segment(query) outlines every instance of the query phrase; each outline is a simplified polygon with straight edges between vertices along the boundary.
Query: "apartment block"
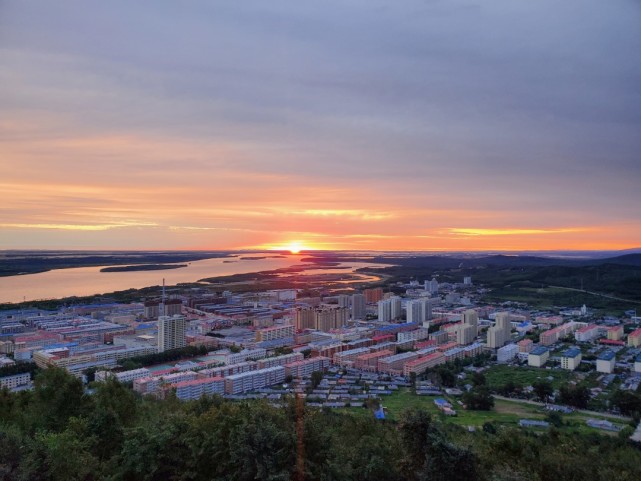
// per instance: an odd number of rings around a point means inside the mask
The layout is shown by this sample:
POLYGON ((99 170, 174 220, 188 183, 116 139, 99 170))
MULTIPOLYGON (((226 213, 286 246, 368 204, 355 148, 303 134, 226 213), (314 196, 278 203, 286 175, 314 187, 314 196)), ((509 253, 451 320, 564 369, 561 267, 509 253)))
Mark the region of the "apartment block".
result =
POLYGON ((0 377, 0 389, 5 388, 5 387, 10 390, 21 386, 29 384, 31 381, 31 373, 21 373, 17 374, 8 376, 0 377))
POLYGON ((404 376, 410 376, 411 373, 422 374, 428 369, 432 368, 438 365, 446 362, 445 355, 441 352, 434 352, 426 356, 420 357, 414 360, 408 362, 404 365, 403 372, 404 376))
POLYGON ((508 362, 513 360, 517 355, 519 351, 519 347, 515 344, 509 344, 497 350, 497 362, 502 363, 508 362))
POLYGON ((582 358, 582 354, 579 348, 574 347, 564 351, 561 355, 561 368, 568 370, 574 370, 578 367, 580 363, 582 358))
POLYGON ((412 351, 404 353, 398 354, 384 358, 378 359, 377 370, 381 372, 392 374, 399 374, 403 372, 404 365, 408 362, 417 359, 420 355, 412 351))
POLYGON ((641 345, 641 328, 635 330, 628 335, 627 341, 627 345, 630 347, 640 347, 641 345))
POLYGON ((170 386, 170 389, 175 389, 176 397, 181 400, 195 400, 199 399, 203 396, 222 395, 225 393, 225 380, 221 377, 214 377, 212 378, 203 378, 179 382, 170 386))
POLYGON ((315 357, 285 365, 285 372, 286 376, 291 376, 294 378, 298 378, 310 376, 313 372, 326 370, 330 364, 330 359, 325 357, 315 357))
POLYGON ((151 376, 151 371, 146 368, 140 368, 138 369, 130 370, 116 373, 111 371, 97 371, 95 374, 95 379, 98 381, 105 381, 110 378, 114 378, 122 383, 131 382, 135 380, 151 376))
POLYGON ((614 370, 616 360, 614 351, 605 351, 598 356, 596 363, 596 368, 597 372, 606 373, 612 373, 614 370))
POLYGON ((549 349, 544 346, 537 346, 529 352, 528 357, 528 365, 535 367, 540 367, 544 366, 548 359, 550 354, 549 349))
POLYGON ((285 371, 285 367, 281 366, 274 367, 233 375, 225 378, 225 394, 238 394, 255 390, 283 382, 286 376, 285 371))
POLYGON ((274 340, 278 339, 289 338, 293 338, 295 333, 295 326, 290 324, 280 325, 257 330, 255 333, 255 338, 256 342, 261 342, 274 340))

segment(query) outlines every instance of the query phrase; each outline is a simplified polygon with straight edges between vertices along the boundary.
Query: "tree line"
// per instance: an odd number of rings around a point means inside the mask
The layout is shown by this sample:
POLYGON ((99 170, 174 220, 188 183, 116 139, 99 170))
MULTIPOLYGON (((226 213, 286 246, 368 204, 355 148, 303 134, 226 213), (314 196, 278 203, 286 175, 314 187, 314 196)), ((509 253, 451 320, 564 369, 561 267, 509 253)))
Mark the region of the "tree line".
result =
MULTIPOLYGON (((563 433, 552 428, 547 432, 535 434, 519 428, 498 428, 471 432, 452 424, 443 424, 422 410, 408 410, 395 422, 375 419, 369 410, 344 412, 301 408, 293 398, 280 408, 263 401, 231 402, 218 397, 182 402, 171 396, 163 400, 143 398, 112 379, 98 384, 88 393, 80 381, 59 369, 45 369, 36 376, 34 390, 15 393, 0 390, 0 480, 151 480, 193 480, 248 481, 252 480, 391 481, 420 481, 597 480, 638 481, 641 477, 641 450, 620 437, 563 433)), ((478 387, 485 386, 479 377, 478 387)))

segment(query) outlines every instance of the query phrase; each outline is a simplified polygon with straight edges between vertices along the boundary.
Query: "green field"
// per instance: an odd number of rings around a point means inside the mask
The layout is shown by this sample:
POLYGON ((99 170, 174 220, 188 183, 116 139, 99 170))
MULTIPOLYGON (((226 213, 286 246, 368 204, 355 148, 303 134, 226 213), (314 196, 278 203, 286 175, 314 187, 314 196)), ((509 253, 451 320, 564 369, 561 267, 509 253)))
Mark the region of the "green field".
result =
POLYGON ((560 370, 561 369, 548 370, 544 368, 537 368, 522 366, 518 366, 496 365, 483 372, 490 389, 496 389, 504 385, 509 381, 521 386, 528 386, 537 381, 545 380, 549 380, 555 389, 558 389, 561 384, 570 380, 574 379, 576 375, 572 372, 560 370))
MULTIPOLYGON (((510 401, 495 399, 495 408, 491 411, 466 411, 458 403, 456 397, 442 396, 449 401, 457 412, 457 416, 446 416, 439 411, 433 401, 439 396, 416 396, 408 389, 403 389, 391 395, 382 398, 382 404, 385 409, 387 420, 398 421, 403 411, 412 408, 422 408, 441 420, 466 427, 471 426, 479 429, 485 422, 492 422, 499 425, 517 427, 520 419, 545 420, 547 413, 538 406, 516 401, 510 401)), ((607 432, 587 426, 585 422, 588 418, 605 419, 599 416, 590 416, 579 413, 574 413, 562 416, 564 425, 560 429, 575 432, 597 432, 605 434, 612 434, 607 432)), ((354 415, 371 416, 371 412, 364 408, 347 408, 343 411, 354 415)))

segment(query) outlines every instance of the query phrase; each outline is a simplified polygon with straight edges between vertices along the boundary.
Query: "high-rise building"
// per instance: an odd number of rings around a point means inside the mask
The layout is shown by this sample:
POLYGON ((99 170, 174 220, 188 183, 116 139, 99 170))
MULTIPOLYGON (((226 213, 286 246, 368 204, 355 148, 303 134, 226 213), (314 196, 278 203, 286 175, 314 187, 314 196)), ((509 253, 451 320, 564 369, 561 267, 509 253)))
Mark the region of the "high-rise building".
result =
POLYGON ((437 280, 434 278, 430 281, 426 280, 424 283, 424 289, 429 292, 433 294, 438 292, 439 288, 439 284, 437 280))
POLYGON ((495 325, 488 329, 487 338, 487 345, 491 348, 498 348, 503 347, 510 338, 511 329, 510 316, 509 312, 500 312, 495 315, 495 325))
POLYGON ((178 315, 172 316, 160 316, 158 320, 158 352, 163 352, 169 350, 185 347, 186 345, 185 335, 186 325, 186 320, 184 316, 178 315))
POLYGON ((346 295, 338 295, 337 298, 338 306, 341 307, 349 307, 350 296, 346 295))
POLYGON ((474 327, 475 335, 478 333, 478 321, 479 317, 477 311, 473 310, 474 309, 470 309, 463 312, 462 317, 462 323, 465 324, 470 325, 474 327))
POLYGON ((459 326, 456 333, 457 335, 457 344, 462 345, 466 345, 471 344, 474 340, 476 336, 476 329, 473 325, 469 324, 463 324, 459 326))
POLYGON ((380 287, 376 288, 366 289, 362 292, 365 297, 366 303, 376 303, 383 299, 383 289, 380 287))
POLYGON ((346 324, 349 316, 349 309, 345 307, 341 307, 323 306, 325 307, 317 308, 314 312, 314 321, 315 323, 314 328, 323 332, 328 332, 333 329, 337 329, 346 324))
POLYGON ((392 319, 397 320, 395 319, 400 319, 402 315, 402 305, 401 298, 397 296, 392 296, 389 300, 391 304, 391 315, 392 319))
POLYGON ((391 300, 387 299, 388 300, 382 300, 378 301, 378 320, 382 322, 388 322, 392 320, 391 300))
POLYGON ((315 315, 314 308, 310 307, 297 307, 295 314, 295 326, 297 330, 315 329, 315 315))
POLYGON ((421 300, 412 300, 407 302, 406 307, 406 316, 407 322, 412 322, 421 323, 424 321, 423 304, 421 300))
POLYGON ((354 294, 351 299, 351 316, 353 320, 361 320, 365 319, 366 315, 366 305, 365 296, 362 294, 354 294))

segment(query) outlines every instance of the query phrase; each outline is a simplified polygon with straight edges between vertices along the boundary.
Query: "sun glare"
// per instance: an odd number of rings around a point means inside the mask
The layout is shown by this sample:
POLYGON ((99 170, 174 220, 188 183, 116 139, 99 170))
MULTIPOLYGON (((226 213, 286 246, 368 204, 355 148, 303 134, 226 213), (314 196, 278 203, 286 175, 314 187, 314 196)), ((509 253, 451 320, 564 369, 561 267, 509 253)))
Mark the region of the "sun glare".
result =
POLYGON ((290 242, 290 243, 285 246, 284 246, 286 250, 289 250, 291 254, 298 254, 303 250, 306 248, 299 242, 290 242))

